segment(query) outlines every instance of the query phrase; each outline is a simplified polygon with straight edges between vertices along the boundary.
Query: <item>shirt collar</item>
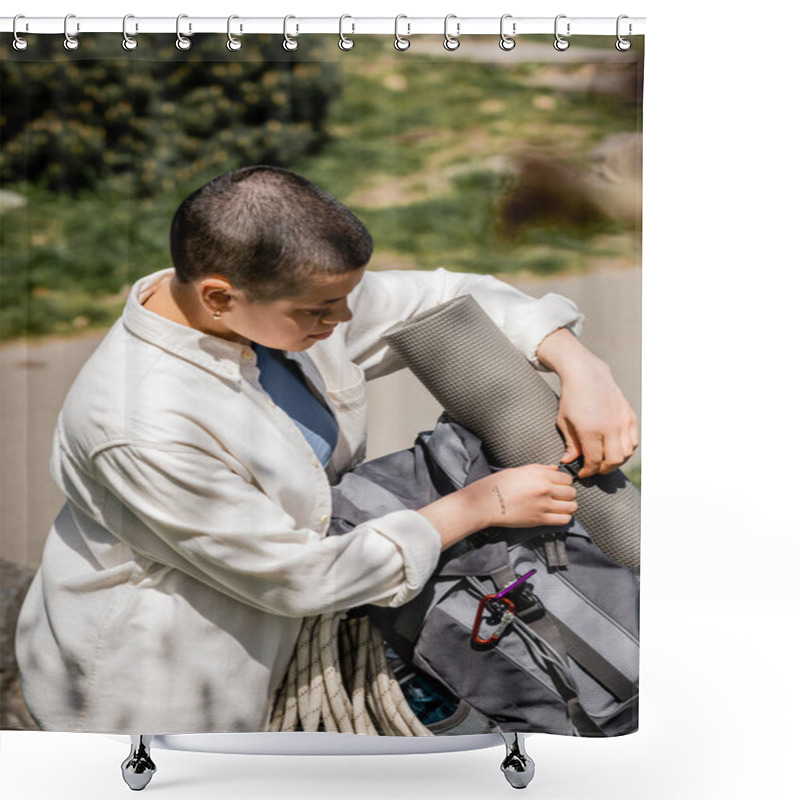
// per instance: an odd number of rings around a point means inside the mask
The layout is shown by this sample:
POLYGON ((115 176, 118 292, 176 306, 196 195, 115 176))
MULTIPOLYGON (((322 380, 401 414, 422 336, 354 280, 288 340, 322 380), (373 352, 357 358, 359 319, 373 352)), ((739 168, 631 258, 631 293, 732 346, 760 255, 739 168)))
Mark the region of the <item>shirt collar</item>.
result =
POLYGON ((139 279, 132 287, 123 312, 123 323, 130 332, 149 343, 196 365, 228 381, 238 384, 242 381, 241 365, 254 363, 252 347, 207 334, 168 319, 147 309, 141 302, 160 282, 174 274, 174 269, 165 269, 139 279))

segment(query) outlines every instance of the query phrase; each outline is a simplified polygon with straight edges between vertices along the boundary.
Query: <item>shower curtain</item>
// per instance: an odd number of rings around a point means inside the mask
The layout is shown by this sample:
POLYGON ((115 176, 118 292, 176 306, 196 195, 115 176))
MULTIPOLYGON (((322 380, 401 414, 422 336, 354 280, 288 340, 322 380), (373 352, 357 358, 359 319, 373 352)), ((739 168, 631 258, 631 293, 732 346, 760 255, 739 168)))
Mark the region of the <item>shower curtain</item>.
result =
MULTIPOLYGON (((392 38, 300 36, 294 49, 279 35, 228 36, 193 34, 190 47, 176 47, 174 34, 146 34, 134 47, 120 48, 119 34, 85 34, 73 48, 54 35, 30 35, 26 50, 1 42, 0 246, 2 262, 2 729, 177 733, 331 730, 392 735, 451 735, 508 730, 603 736, 631 733, 637 727, 638 563, 621 563, 576 522, 557 534, 527 529, 528 558, 511 563, 502 584, 490 581, 498 544, 511 545, 502 527, 475 534, 482 546, 445 552, 417 584, 408 573, 431 555, 430 529, 407 531, 420 542, 404 546, 403 510, 397 531, 380 531, 388 563, 406 549, 427 549, 428 556, 405 555, 405 588, 388 603, 357 603, 321 617, 329 582, 370 581, 332 561, 327 577, 301 567, 278 578, 257 561, 273 554, 231 530, 212 542, 193 520, 237 514, 236 497, 192 488, 190 461, 163 461, 154 472, 115 464, 109 473, 91 474, 64 445, 65 425, 90 426, 91 395, 71 404, 68 420, 58 414, 83 365, 96 364, 117 319, 139 305, 141 280, 171 266, 170 227, 174 212, 188 195, 224 173, 256 165, 280 167, 307 178, 353 211, 372 235, 375 303, 393 310, 413 287, 436 302, 473 293, 512 340, 524 341, 526 327, 545 326, 533 297, 553 308, 550 327, 566 327, 611 368, 616 384, 638 417, 640 370, 642 36, 628 49, 614 47, 614 37, 574 37, 566 48, 546 36, 459 39, 445 28, 445 37, 392 38), (170 497, 166 484, 187 487, 201 509, 156 545, 130 533, 137 524, 154 531, 142 503, 170 497), (425 628, 444 595, 461 603, 475 619, 475 629, 454 627, 452 641, 425 628), (303 602, 283 616, 255 603, 259 579, 299 588, 303 602), (511 658, 519 650, 513 685, 485 698, 486 675, 511 658), (556 621, 560 634, 517 623, 525 611, 556 621), (594 613, 609 623, 608 641, 593 642, 594 613), (514 580, 531 591, 513 603, 505 596, 514 580), (165 715, 156 697, 185 705, 165 715), (472 557, 471 585, 456 567, 472 557), (431 661, 430 651, 455 668, 445 672, 431 661), (628 653, 624 666, 613 661, 621 646, 628 653), (411 634, 407 609, 417 609, 411 634)), ((435 448, 463 447, 459 469, 474 468, 482 447, 442 412, 442 404, 399 362, 371 370, 365 396, 360 366, 343 378, 318 352, 330 353, 320 341, 294 372, 330 409, 343 444, 352 413, 367 427, 366 448, 355 446, 339 470, 335 458, 324 479, 335 486, 361 461, 388 465, 361 510, 393 489, 395 501, 413 481, 398 471, 413 457, 431 467, 401 507, 413 509, 460 486, 442 487, 435 448)), ((129 397, 147 374, 129 341, 120 352, 108 398, 129 397)), ((214 456, 227 478, 276 501, 227 440, 214 456)), ((228 430, 255 434, 254 461, 275 445, 259 421, 235 415, 228 430)), ((624 484, 640 485, 639 448, 622 466, 624 484)), ((290 527, 302 528, 296 498, 279 498, 290 527)), ((535 364, 539 374, 558 392, 558 375, 535 364)), ((335 541, 325 512, 315 533, 335 541)), ((184 383, 186 407, 203 404, 184 383)), ((375 329, 369 349, 386 348, 375 329)), ((185 430, 167 431, 183 447, 185 430)))

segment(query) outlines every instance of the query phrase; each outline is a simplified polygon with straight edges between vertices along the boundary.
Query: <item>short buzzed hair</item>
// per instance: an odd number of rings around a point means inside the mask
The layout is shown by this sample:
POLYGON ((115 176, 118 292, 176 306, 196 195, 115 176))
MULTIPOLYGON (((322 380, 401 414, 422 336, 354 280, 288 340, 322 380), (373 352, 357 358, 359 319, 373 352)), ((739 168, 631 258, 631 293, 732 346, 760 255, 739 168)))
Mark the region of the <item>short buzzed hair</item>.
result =
POLYGON ((171 256, 179 281, 189 282, 217 274, 243 292, 248 300, 266 301, 301 293, 311 285, 316 277, 339 275, 366 266, 372 254, 373 240, 363 223, 341 203, 309 181, 287 170, 271 166, 253 166, 225 173, 201 187, 184 200, 173 217, 170 236, 171 256))

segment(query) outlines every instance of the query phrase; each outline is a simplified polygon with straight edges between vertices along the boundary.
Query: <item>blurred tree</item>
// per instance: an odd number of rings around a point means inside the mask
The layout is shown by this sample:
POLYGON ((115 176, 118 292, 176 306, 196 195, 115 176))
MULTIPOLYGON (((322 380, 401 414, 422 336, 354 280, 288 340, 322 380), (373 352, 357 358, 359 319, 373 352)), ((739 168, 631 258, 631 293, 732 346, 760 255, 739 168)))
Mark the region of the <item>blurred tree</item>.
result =
POLYGON ((324 122, 329 103, 340 91, 338 73, 320 52, 325 43, 304 36, 303 47, 289 54, 281 46, 281 37, 261 35, 247 36, 242 50, 231 53, 221 44, 219 35, 196 35, 190 51, 178 51, 173 36, 147 34, 134 51, 122 51, 118 35, 93 33, 82 38, 80 50, 68 54, 57 36, 32 37, 28 51, 17 54, 6 45, 0 65, 2 145, 0 149, 0 179, 5 183, 29 182, 40 187, 73 195, 96 186, 100 181, 122 179, 137 198, 151 196, 237 166, 259 163, 286 165, 319 148, 325 139, 324 122))

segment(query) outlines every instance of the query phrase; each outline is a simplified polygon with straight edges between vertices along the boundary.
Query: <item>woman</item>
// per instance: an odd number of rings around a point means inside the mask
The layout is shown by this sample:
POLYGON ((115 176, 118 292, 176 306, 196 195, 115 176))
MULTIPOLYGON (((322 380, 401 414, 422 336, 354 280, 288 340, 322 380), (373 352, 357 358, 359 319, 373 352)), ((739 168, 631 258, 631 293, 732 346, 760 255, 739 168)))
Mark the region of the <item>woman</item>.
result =
POLYGON ((485 526, 565 525, 577 509, 571 478, 548 464, 502 471, 418 510, 395 512, 370 521, 343 536, 325 537, 330 511, 330 484, 362 459, 365 449, 365 381, 401 367, 379 337, 391 325, 454 296, 470 292, 536 366, 555 370, 563 381, 559 423, 567 443, 566 462, 584 454, 584 475, 610 471, 627 459, 637 444, 635 419, 605 365, 576 341, 583 318, 571 302, 554 294, 534 300, 491 278, 438 272, 365 272, 373 241, 363 225, 342 205, 303 178, 275 167, 250 167, 220 176, 185 199, 172 222, 171 249, 174 268, 145 277, 134 285, 123 314, 83 368, 65 401, 56 429, 52 471, 67 500, 48 537, 42 561, 18 621, 17 650, 25 699, 42 729, 126 733, 193 733, 267 730, 275 695, 305 616, 371 603, 396 607, 414 597, 431 574, 443 549, 485 526))

